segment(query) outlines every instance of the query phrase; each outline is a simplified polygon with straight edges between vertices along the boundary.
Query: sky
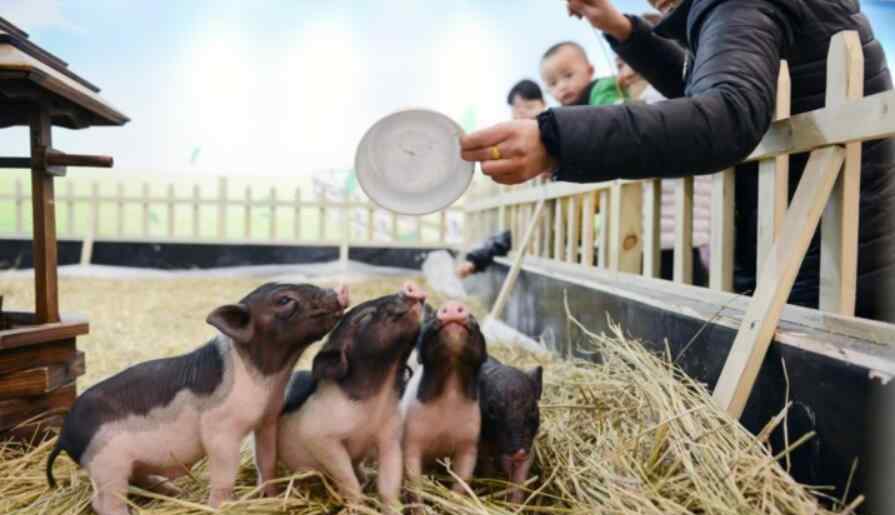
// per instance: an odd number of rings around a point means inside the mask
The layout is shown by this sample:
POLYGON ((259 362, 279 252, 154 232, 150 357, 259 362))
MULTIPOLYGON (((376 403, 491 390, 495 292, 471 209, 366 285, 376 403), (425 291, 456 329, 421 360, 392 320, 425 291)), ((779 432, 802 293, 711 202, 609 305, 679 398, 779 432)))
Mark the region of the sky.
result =
MULTIPOLYGON (((576 40, 586 48, 599 74, 610 74, 607 50, 587 23, 568 17, 561 0, 426 0, 240 1, 226 0, 154 1, 94 0, 0 0, 0 14, 30 33, 31 40, 68 62, 72 70, 102 88, 101 96, 133 120, 124 127, 54 130, 54 147, 73 153, 112 154, 120 171, 140 173, 278 176, 352 167, 355 149, 365 130, 382 116, 405 107, 425 107, 443 112, 468 128, 484 127, 509 117, 504 95, 514 82, 525 77, 537 79, 539 57, 548 46, 562 40, 576 40)), ((895 55, 895 0, 864 0, 863 5, 890 56, 895 55)), ((0 130, 0 155, 25 155, 28 147, 25 129, 0 130)), ((648 10, 647 0, 618 0, 617 5, 625 12, 639 13, 648 10)))

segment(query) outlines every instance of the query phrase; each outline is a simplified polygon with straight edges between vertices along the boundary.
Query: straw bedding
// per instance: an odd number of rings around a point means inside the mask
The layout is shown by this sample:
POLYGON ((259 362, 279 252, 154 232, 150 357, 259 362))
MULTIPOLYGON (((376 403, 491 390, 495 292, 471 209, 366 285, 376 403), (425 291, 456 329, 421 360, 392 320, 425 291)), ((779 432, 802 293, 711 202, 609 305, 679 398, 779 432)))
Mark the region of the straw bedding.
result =
MULTIPOLYGON (((613 513, 811 514, 831 512, 820 506, 814 494, 796 483, 785 471, 778 460, 764 444, 764 438, 783 417, 775 418, 760 436, 754 436, 713 406, 706 390, 675 369, 664 356, 652 355, 618 331, 610 335, 588 334, 592 348, 582 350, 602 356, 600 365, 584 360, 564 360, 548 354, 535 354, 491 343, 490 352, 507 361, 525 367, 541 364, 545 367, 541 431, 535 447, 536 460, 524 508, 504 501, 505 483, 495 480, 475 480, 468 496, 453 495, 438 478, 426 482, 419 493, 429 511, 448 513, 613 513)), ((63 309, 86 312, 92 323, 91 335, 78 341, 88 356, 88 374, 79 385, 80 389, 134 362, 188 350, 213 334, 201 321, 216 304, 233 301, 257 284, 257 280, 116 281, 79 279, 62 281, 63 309)), ((55 472, 60 488, 48 491, 43 468, 53 440, 27 447, 10 443, 0 446, 0 513, 90 513, 90 480, 66 457, 56 461, 55 472)), ((281 479, 285 492, 275 499, 259 497, 247 442, 234 500, 221 510, 225 513, 336 513, 341 506, 332 486, 320 477, 288 476, 281 479)), ((168 515, 212 512, 204 505, 208 486, 204 463, 199 462, 188 475, 175 483, 184 493, 174 500, 133 488, 130 497, 135 512, 168 515)), ((30 282, 0 279, 0 289, 10 306, 29 306, 30 282)), ((392 279, 352 285, 353 303, 394 291, 400 280, 392 279)), ((379 511, 373 497, 359 511, 379 511)), ((299 366, 307 366, 315 349, 310 349, 299 366)), ((833 505, 840 512, 851 512, 855 506, 833 505)), ((375 493, 375 481, 367 481, 366 492, 375 493)), ((803 437, 793 439, 790 449, 805 441, 803 437)), ((481 306, 473 305, 473 311, 483 317, 481 306)))

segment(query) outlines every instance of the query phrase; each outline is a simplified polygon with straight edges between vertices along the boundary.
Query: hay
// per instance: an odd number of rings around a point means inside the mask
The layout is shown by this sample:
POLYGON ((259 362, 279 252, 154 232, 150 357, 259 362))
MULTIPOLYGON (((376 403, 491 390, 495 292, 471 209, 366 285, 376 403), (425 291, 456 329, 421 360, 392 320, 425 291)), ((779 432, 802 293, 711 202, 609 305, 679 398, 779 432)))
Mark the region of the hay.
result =
MULTIPOLYGON (((522 366, 544 365, 545 388, 542 403, 542 427, 536 446, 532 480, 527 485, 526 513, 632 513, 793 514, 826 513, 812 493, 795 482, 779 464, 780 457, 812 435, 798 435, 786 452, 774 457, 760 437, 756 438, 714 406, 706 389, 675 369, 666 358, 649 354, 639 343, 626 339, 618 329, 613 335, 588 335, 592 346, 578 351, 598 353, 602 358, 600 365, 582 360, 566 360, 493 344, 489 350, 503 360, 522 366)), ((87 353, 89 366, 103 367, 90 376, 93 381, 138 359, 181 352, 201 342, 190 333, 206 331, 200 321, 213 305, 237 298, 259 281, 147 281, 111 285, 98 281, 63 281, 63 299, 76 302, 88 299, 104 304, 101 310, 89 303, 77 307, 92 317, 92 337, 87 353), (98 295, 103 291, 128 291, 127 295, 98 295), (180 343, 161 347, 151 342, 176 341, 180 343), (134 351, 135 341, 150 348, 134 351), (86 285, 93 293, 77 295, 86 285), (180 337, 188 324, 189 339, 180 337)), ((61 488, 47 490, 43 469, 52 441, 31 448, 9 443, 0 447, 0 512, 34 514, 89 513, 90 481, 67 457, 56 461, 55 473, 61 488)), ((274 499, 259 497, 248 444, 244 451, 234 502, 225 505, 222 513, 335 513, 341 505, 333 487, 320 477, 290 476, 279 480, 287 491, 274 499)), ((455 514, 518 513, 521 507, 504 502, 505 481, 475 480, 470 487, 474 495, 456 496, 434 479, 425 481, 418 494, 430 511, 455 514)), ((209 513, 205 503, 208 486, 204 462, 198 463, 188 476, 175 481, 184 493, 175 500, 133 488, 130 497, 136 512, 165 515, 209 513)), ((392 291, 400 281, 390 279, 351 286, 356 302, 392 291)), ((22 299, 6 282, 0 288, 11 303, 22 299)), ((376 499, 370 499, 361 512, 377 512, 376 499)), ((367 480, 365 492, 375 493, 375 481, 367 480)), ((762 435, 768 434, 783 417, 777 417, 762 435)), ((302 359, 306 364, 313 350, 302 359)), ((481 306, 472 307, 481 315, 481 306)))

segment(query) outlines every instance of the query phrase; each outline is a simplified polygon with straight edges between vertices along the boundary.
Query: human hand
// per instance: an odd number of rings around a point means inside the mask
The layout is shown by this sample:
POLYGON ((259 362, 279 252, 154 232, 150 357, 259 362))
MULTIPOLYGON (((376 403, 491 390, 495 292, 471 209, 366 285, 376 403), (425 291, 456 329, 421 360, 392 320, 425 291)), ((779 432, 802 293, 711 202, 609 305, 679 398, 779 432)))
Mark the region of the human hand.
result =
POLYGON ((456 275, 461 279, 465 278, 472 274, 475 270, 475 265, 471 262, 465 261, 456 267, 456 275))
POLYGON ((567 0, 567 10, 569 15, 587 19, 593 27, 612 36, 622 42, 628 38, 632 30, 631 22, 608 0, 567 0))
POLYGON ((553 170, 558 164, 556 160, 548 154, 540 138, 540 131, 536 120, 516 120, 498 124, 488 128, 465 135, 461 139, 461 157, 467 161, 481 161, 482 171, 496 182, 503 184, 516 184, 524 182, 543 173, 553 170))

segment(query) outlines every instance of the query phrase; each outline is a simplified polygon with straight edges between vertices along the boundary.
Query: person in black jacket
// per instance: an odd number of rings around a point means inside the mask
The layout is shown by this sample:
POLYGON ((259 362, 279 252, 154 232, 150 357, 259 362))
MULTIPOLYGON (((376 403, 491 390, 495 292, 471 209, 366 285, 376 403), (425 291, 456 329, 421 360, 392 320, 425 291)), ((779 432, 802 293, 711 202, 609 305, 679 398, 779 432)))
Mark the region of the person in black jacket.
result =
MULTIPOLYGON (((463 159, 482 162, 482 171, 499 183, 516 184, 552 169, 555 181, 594 182, 618 178, 666 178, 715 173, 742 161, 755 148, 772 121, 780 59, 787 59, 791 73, 793 115, 822 107, 825 99, 826 57, 832 35, 844 30, 858 31, 865 58, 865 96, 893 88, 883 50, 855 0, 649 0, 665 16, 654 29, 638 17, 621 14, 608 0, 568 0, 569 13, 583 17, 605 34, 616 53, 669 100, 647 105, 551 108, 535 120, 504 123, 466 135, 460 142, 463 159)), ((895 322, 895 216, 895 139, 867 141, 862 146, 857 299, 856 315, 895 322)), ((736 176, 735 289, 742 292, 754 289, 757 233, 757 170, 754 164, 738 166, 736 176)), ((820 249, 818 232, 811 242, 788 302, 816 308, 818 302, 820 249)), ((807 154, 791 156, 790 196, 794 190, 805 166, 807 154)))
POLYGON ((461 278, 465 278, 472 274, 484 271, 493 263, 495 257, 507 255, 512 246, 512 235, 509 230, 505 230, 485 240, 478 247, 466 254, 464 261, 457 266, 456 271, 457 276, 461 278))

